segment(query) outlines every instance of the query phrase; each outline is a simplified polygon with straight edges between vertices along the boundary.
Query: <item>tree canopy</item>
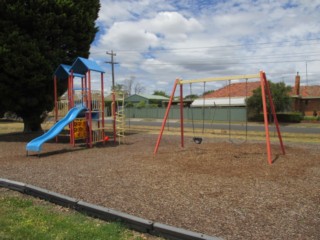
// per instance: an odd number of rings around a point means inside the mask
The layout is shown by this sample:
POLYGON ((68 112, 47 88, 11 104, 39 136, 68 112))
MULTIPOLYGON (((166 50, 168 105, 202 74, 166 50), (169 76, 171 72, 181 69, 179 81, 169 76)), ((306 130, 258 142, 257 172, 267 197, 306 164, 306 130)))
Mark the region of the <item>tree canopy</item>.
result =
POLYGON ((193 100, 198 98, 199 96, 195 94, 190 94, 192 95, 188 95, 183 98, 186 100, 193 100))
MULTIPOLYGON (((24 131, 37 131, 41 129, 41 125, 43 113, 52 109, 54 104, 53 89, 53 82, 52 78, 54 70, 62 63, 71 64, 77 56, 88 57, 90 45, 97 31, 95 24, 100 6, 99 0, 80 0, 76 1, 68 0, 37 0, 33 1, 21 0, 14 1, 4 0, 0 2, 0 26, 1 30, 0 37, 0 77, 1 81, 0 90, 1 94, 0 99, 2 111, 12 111, 24 120, 24 131)), ((67 89, 67 83, 65 80, 64 84, 59 84, 59 94, 62 94, 67 89)))
POLYGON ((152 95, 164 96, 165 97, 171 97, 169 96, 164 92, 166 91, 156 90, 155 90, 152 95))
MULTIPOLYGON (((291 86, 286 86, 285 82, 274 83, 270 81, 268 81, 269 83, 270 89, 275 107, 276 112, 281 112, 287 110, 289 110, 291 106, 291 100, 289 94, 291 90, 291 86)), ((253 91, 253 95, 246 100, 246 102, 248 109, 249 117, 253 117, 259 114, 261 111, 263 107, 262 105, 262 101, 261 86, 259 87, 253 91)), ((268 111, 270 112, 269 100, 267 103, 268 111)))
POLYGON ((202 96, 204 96, 210 93, 212 93, 216 91, 214 90, 207 90, 209 91, 205 91, 202 96))

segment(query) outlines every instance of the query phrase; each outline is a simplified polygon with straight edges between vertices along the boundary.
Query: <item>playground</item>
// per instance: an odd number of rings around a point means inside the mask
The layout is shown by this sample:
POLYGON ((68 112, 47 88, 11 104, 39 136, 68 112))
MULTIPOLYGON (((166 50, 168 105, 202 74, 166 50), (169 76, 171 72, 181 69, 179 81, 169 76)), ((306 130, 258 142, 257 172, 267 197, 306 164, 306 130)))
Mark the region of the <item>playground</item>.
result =
POLYGON ((125 130, 125 120, 122 108, 116 103, 115 92, 112 92, 111 115, 110 120, 105 119, 103 70, 94 62, 78 57, 72 65, 59 65, 54 74, 54 92, 55 98, 54 123, 47 132, 35 134, 7 133, 0 134, 0 177, 30 184, 83 201, 113 209, 153 221, 224 239, 318 239, 320 235, 319 227, 320 223, 320 148, 317 144, 289 143, 284 147, 270 90, 265 73, 214 78, 190 80, 176 80, 161 127, 154 132, 131 130, 125 130), (231 135, 220 138, 184 134, 183 99, 183 85, 186 84, 228 80, 260 78, 261 86, 265 129, 264 133, 265 141, 250 138, 238 144, 230 140, 231 135), (164 131, 177 86, 180 90, 180 131, 164 131), (57 90, 61 81, 68 81, 67 101, 63 102, 58 97, 57 90), (267 115, 267 103, 269 102, 277 133, 270 137, 267 115), (101 84, 98 93, 91 88, 93 82, 101 84), (61 135, 67 126, 69 134, 61 135), (94 71, 99 79, 94 81, 94 71))
POLYGON ((164 134, 158 153, 154 157, 153 150, 158 135, 134 132, 128 132, 125 144, 118 145, 111 141, 89 148, 70 145, 68 138, 57 143, 53 139, 45 144, 40 158, 35 154, 26 158, 25 151, 25 144, 37 136, 33 134, 9 133, 0 135, 0 177, 28 183, 95 204, 111 208, 148 219, 226 239, 317 239, 320 235, 320 164, 319 160, 320 152, 319 146, 314 144, 286 144, 286 155, 281 154, 280 145, 271 143, 273 164, 269 166, 264 141, 248 141, 242 144, 234 144, 222 139, 207 138, 200 144, 195 144, 190 136, 185 138, 185 148, 179 148, 179 136, 164 134))

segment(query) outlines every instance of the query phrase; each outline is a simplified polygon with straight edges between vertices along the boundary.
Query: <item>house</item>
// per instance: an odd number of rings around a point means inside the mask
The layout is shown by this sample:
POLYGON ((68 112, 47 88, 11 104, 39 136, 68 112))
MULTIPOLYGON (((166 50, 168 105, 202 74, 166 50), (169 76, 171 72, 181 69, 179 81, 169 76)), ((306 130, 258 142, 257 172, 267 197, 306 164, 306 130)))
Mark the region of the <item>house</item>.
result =
POLYGON ((293 110, 296 111, 301 112, 303 115, 308 116, 320 116, 320 85, 305 86, 301 86, 300 83, 300 76, 298 72, 295 79, 295 84, 290 94, 293 99, 293 110))
MULTIPOLYGON (((247 82, 233 83, 217 90, 211 93, 206 94, 201 98, 196 99, 191 105, 191 107, 201 107, 203 106, 208 107, 217 106, 224 107, 222 106, 242 107, 246 106, 245 99, 252 96, 254 90, 261 86, 259 81, 254 82, 247 82)), ((320 85, 304 86, 300 86, 300 75, 297 73, 295 80, 295 84, 292 90, 289 94, 293 100, 292 110, 301 113, 306 116, 320 115, 320 85)))
POLYGON ((139 104, 137 103, 143 102, 147 105, 153 104, 157 104, 158 106, 162 106, 163 102, 164 101, 168 101, 169 99, 170 98, 158 95, 137 94, 136 94, 130 96, 126 98, 125 99, 125 103, 131 103, 134 105, 139 104))
POLYGON ((204 107, 223 106, 227 106, 242 107, 246 106, 245 99, 253 95, 253 90, 257 89, 261 83, 258 81, 254 82, 247 82, 233 83, 217 90, 213 92, 207 94, 195 100, 191 105, 191 107, 199 107, 206 106, 204 107))

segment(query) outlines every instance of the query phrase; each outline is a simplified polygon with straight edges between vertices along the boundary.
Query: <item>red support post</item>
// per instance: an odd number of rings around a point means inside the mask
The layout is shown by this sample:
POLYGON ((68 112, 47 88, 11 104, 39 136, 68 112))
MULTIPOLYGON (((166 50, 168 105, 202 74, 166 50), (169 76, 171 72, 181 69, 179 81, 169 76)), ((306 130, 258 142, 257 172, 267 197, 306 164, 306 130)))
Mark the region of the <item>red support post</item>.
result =
MULTIPOLYGON (((54 76, 54 107, 55 119, 55 123, 58 122, 58 103, 57 88, 57 76, 54 76)), ((58 136, 56 136, 55 139, 56 142, 58 142, 58 136)))
POLYGON ((158 137, 154 151, 154 156, 157 153, 161 140, 166 123, 169 113, 172 103, 176 89, 176 88, 179 83, 179 79, 176 79, 169 101, 165 114, 162 124, 160 132, 158 136, 158 137))
POLYGON ((88 103, 88 88, 87 77, 85 74, 84 78, 84 82, 85 94, 84 99, 86 108, 88 109, 89 104, 88 103))
POLYGON ((271 151, 270 138, 268 120, 267 106, 266 97, 266 91, 265 93, 266 87, 266 78, 264 72, 260 71, 260 76, 261 88, 262 98, 263 108, 264 122, 266 139, 267 151, 268 158, 268 162, 271 166, 272 162, 272 155, 271 151))
POLYGON ((89 147, 92 148, 92 140, 93 142, 92 135, 92 108, 91 104, 92 100, 91 95, 91 78, 90 71, 89 69, 87 73, 88 79, 88 107, 87 105, 88 109, 88 111, 89 117, 88 115, 89 127, 89 147))
POLYGON ((267 80, 266 81, 266 76, 264 72, 263 74, 264 80, 266 84, 267 96, 268 96, 271 109, 274 121, 277 131, 277 133, 281 148, 283 154, 285 154, 285 151, 283 143, 278 121, 275 109, 269 84, 267 80))
POLYGON ((71 83, 70 82, 71 76, 69 76, 68 79, 68 92, 67 90, 68 94, 68 110, 70 110, 70 104, 71 98, 70 87, 71 83))
POLYGON ((104 119, 104 113, 105 115, 104 111, 105 107, 104 98, 104 90, 103 73, 101 73, 101 113, 102 117, 101 115, 102 123, 102 140, 104 144, 105 142, 105 133, 104 124, 105 126, 104 119))
POLYGON ((70 80, 69 84, 70 83, 69 87, 70 91, 69 89, 70 93, 70 106, 69 110, 74 107, 74 91, 73 87, 74 83, 73 85, 74 79, 73 70, 71 70, 70 80))
MULTIPOLYGON (((70 110, 73 106, 73 97, 74 99, 73 92, 73 71, 71 71, 71 73, 68 79, 68 110, 70 110)), ((70 143, 72 145, 74 145, 74 127, 73 123, 72 121, 69 125, 70 143)))
POLYGON ((183 103, 183 84, 180 84, 180 124, 181 140, 181 147, 184 147, 184 121, 183 106, 184 108, 183 103))
POLYGON ((59 121, 58 120, 58 108, 57 104, 58 100, 57 91, 57 78, 58 77, 54 76, 54 100, 55 116, 55 122, 59 121))
POLYGON ((116 129, 116 102, 115 93, 113 90, 112 95, 112 106, 111 104, 112 108, 111 106, 113 121, 113 133, 114 143, 116 143, 116 135, 117 137, 116 132, 117 132, 116 129))
POLYGON ((85 94, 84 87, 84 79, 85 78, 81 77, 81 95, 82 105, 84 106, 85 105, 84 94, 85 94))

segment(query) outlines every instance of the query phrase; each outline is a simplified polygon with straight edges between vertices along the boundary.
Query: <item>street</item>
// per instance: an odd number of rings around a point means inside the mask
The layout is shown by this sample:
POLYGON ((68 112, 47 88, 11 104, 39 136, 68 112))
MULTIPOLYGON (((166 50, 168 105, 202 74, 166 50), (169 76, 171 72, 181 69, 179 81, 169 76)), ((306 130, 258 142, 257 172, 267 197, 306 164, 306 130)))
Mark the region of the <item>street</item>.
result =
MULTIPOLYGON (((280 128, 281 132, 291 133, 310 134, 320 134, 320 123, 308 124, 299 123, 297 124, 280 124, 280 128)), ((149 126, 160 127, 162 123, 162 119, 156 119, 150 120, 132 118, 126 120, 126 125, 129 129, 131 125, 132 126, 149 126)), ((198 122, 193 124, 189 122, 185 122, 184 125, 185 128, 192 128, 194 124, 194 128, 200 129, 204 126, 205 129, 210 129, 215 130, 213 129, 229 130, 229 123, 205 123, 203 124, 198 122)), ((264 131, 264 123, 248 123, 247 127, 248 131, 264 131)), ((230 130, 246 131, 246 123, 231 123, 230 130)), ((179 120, 170 120, 166 122, 166 127, 179 127, 180 125, 179 120)), ((275 127, 272 123, 269 127, 269 131, 276 131, 275 127)))

